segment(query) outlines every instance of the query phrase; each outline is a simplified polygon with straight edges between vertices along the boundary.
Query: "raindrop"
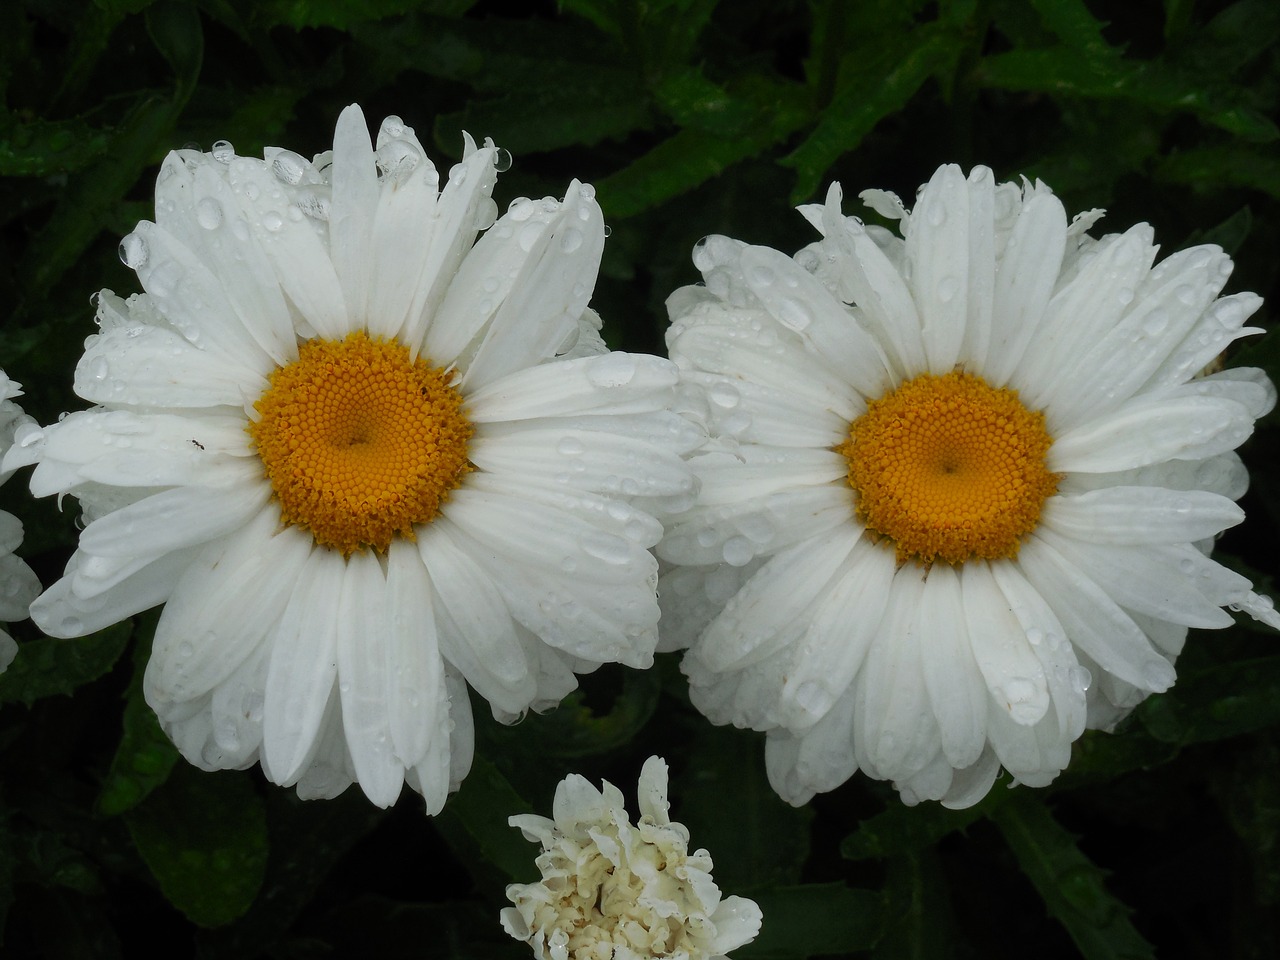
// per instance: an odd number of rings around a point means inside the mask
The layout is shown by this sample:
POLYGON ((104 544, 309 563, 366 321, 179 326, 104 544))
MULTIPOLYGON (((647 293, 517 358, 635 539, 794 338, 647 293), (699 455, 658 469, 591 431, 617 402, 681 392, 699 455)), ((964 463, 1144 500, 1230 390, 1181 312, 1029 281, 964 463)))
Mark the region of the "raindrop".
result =
POLYGON ((564 456, 577 456, 585 453, 585 446, 579 437, 573 436, 565 436, 557 443, 557 452, 564 456))
POLYGON ((712 403, 724 409, 731 409, 737 406, 742 398, 736 387, 729 383, 721 381, 712 385, 708 391, 708 396, 712 403))
POLYGON ((622 565, 631 561, 633 553, 633 546, 622 537, 601 531, 596 531, 583 537, 580 541, 580 545, 585 553, 600 560, 612 565, 622 565))
POLYGON ((233 146, 229 141, 223 140, 219 140, 214 143, 211 148, 211 155, 215 161, 225 164, 229 164, 236 154, 233 146))
POLYGON ((268 211, 262 215, 261 221, 264 228, 272 233, 280 231, 283 227, 284 223, 283 219, 278 212, 272 211, 268 211))
POLYGON ((196 203, 196 219, 200 226, 209 230, 215 229, 221 225, 223 218, 223 211, 220 203, 212 197, 205 197, 196 203))
POLYGON ((388 115, 382 122, 380 129, 380 139, 398 139, 403 137, 405 133, 405 126, 401 118, 395 115, 388 115))
POLYGON ((305 175, 308 164, 306 160, 295 152, 287 150, 281 150, 272 160, 271 169, 276 178, 289 185, 298 185, 305 175))
POLYGON ((596 193, 594 186, 585 183, 579 185, 579 193, 582 198, 587 201, 594 200, 596 193))
POLYGON ((959 282, 957 278, 953 276, 948 276, 943 278, 938 282, 937 289, 937 295, 940 300, 945 303, 950 302, 955 296, 959 289, 959 282))
POLYGON ((744 566, 754 558, 755 552, 754 547, 746 537, 736 536, 726 541, 722 548, 722 555, 725 562, 736 567, 744 566))
POLYGON ((412 142, 397 139, 386 142, 376 151, 376 162, 384 177, 396 184, 404 183, 417 167, 423 158, 420 150, 412 142))
POLYGON ((637 371, 636 357, 626 353, 616 352, 604 355, 594 360, 587 369, 587 378, 593 385, 608 388, 623 386, 631 382, 637 371))
POLYGON ((1069 669, 1068 674, 1069 680, 1073 688, 1079 693, 1083 693, 1087 691, 1092 683, 1092 675, 1088 669, 1082 665, 1076 664, 1069 669))
POLYGON ((605 238, 609 237, 612 233, 612 229, 610 225, 606 224, 603 227, 603 234, 605 238))
POLYGON ((322 221, 328 221, 331 200, 327 187, 317 186, 300 188, 295 197, 295 204, 301 212, 312 219, 322 221))
POLYGON ((773 270, 764 266, 758 266, 751 269, 748 277, 749 281, 753 286, 762 287, 768 287, 774 282, 775 276, 773 270))
POLYGON ((934 200, 929 206, 926 212, 926 217, 929 224, 934 227, 939 227, 945 223, 947 218, 947 212, 945 204, 938 200, 934 200))
POLYGON ((582 245, 583 239, 582 232, 575 228, 571 227, 565 231, 560 240, 561 249, 566 253, 570 253, 578 249, 582 245))
POLYGON ((135 233, 131 233, 123 238, 120 243, 118 249, 120 259, 124 265, 137 271, 147 263, 149 253, 147 244, 144 238, 135 233))
POLYGON ((1026 636, 1029 643, 1033 646, 1037 646, 1041 644, 1044 638, 1044 634, 1042 630, 1033 626, 1026 631, 1026 636))
POLYGON ((477 206, 474 224, 476 230, 486 230, 496 222, 499 212, 496 202, 489 198, 483 198, 477 206))
POLYGON ((90 362, 88 366, 88 372, 90 377, 94 380, 100 382, 105 381, 109 373, 109 368, 107 360, 100 355, 90 362))
POLYGON ((493 165, 496 172, 503 173, 507 171, 511 168, 513 161, 511 153, 507 150, 503 148, 498 147, 494 149, 493 160, 493 165))
POLYGON ((1141 327, 1143 332, 1151 336, 1155 336, 1160 334, 1167 328, 1169 321, 1169 317, 1166 311, 1159 309, 1154 309, 1142 320, 1141 327))
POLYGON ((807 306, 798 300, 790 298, 783 298, 777 305, 775 313, 779 321, 789 328, 797 332, 803 332, 812 322, 812 316, 807 306))
POLYGON ((546 225, 539 221, 535 221, 526 224, 521 230, 517 237, 517 242, 520 248, 527 252, 532 250, 544 232, 546 225))

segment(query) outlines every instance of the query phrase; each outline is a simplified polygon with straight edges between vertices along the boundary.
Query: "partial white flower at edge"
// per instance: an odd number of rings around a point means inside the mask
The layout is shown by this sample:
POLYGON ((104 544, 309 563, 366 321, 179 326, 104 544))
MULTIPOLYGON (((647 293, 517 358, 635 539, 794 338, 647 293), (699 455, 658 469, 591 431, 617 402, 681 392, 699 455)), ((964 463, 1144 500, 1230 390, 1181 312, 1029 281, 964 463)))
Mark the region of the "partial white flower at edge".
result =
POLYGON ((712 859, 706 850, 689 851, 688 828, 668 818, 668 770, 665 761, 655 755, 644 763, 637 790, 640 818, 632 824, 621 792, 606 780, 599 791, 580 775, 570 775, 557 786, 552 819, 534 815, 511 816, 509 823, 542 847, 536 862, 543 876, 537 883, 508 885, 506 893, 514 905, 501 911, 502 926, 514 938, 528 943, 539 960, 722 960, 727 953, 753 940, 760 930, 762 914, 756 902, 736 895, 723 898, 711 877, 712 859))
POLYGON ((795 805, 836 787, 858 771, 893 783, 908 804, 930 798, 960 808, 984 797, 1002 765, 1017 783, 1045 786, 1065 767, 1084 728, 1108 729, 1150 693, 1169 689, 1188 629, 1230 626, 1228 607, 1280 628, 1274 605, 1244 578, 1207 558, 1217 533, 1241 521, 1247 473, 1235 451, 1275 402, 1275 388, 1257 368, 1202 373, 1234 339, 1260 331, 1244 324, 1262 301, 1251 292, 1219 297, 1233 265, 1218 246, 1202 245, 1155 261, 1157 250, 1148 224, 1095 239, 1086 234, 1099 210, 1069 221, 1061 203, 1044 184, 995 184, 990 169, 943 166, 921 190, 913 212, 884 191, 862 194, 876 211, 901 223, 902 237, 843 214, 838 184, 822 204, 799 208, 823 238, 792 256, 720 236, 707 237, 693 253, 706 285, 681 288, 668 300, 670 354, 682 370, 684 410, 712 439, 691 462, 701 484, 697 504, 672 520, 657 553, 671 567, 661 582, 665 649, 683 648, 693 702, 710 720, 767 731, 766 760, 772 785, 795 805))
POLYGON ((611 661, 646 668, 656 646, 657 508, 691 497, 693 481, 680 456, 697 443, 697 431, 670 411, 677 376, 667 359, 607 352, 589 307, 606 231, 592 188, 574 180, 562 201, 518 199, 501 218, 490 195, 506 153, 470 140, 444 186, 411 127, 389 116, 372 144, 364 116, 352 105, 338 119, 333 149, 312 159, 271 147, 262 159, 238 156, 228 143, 170 153, 156 183, 156 221, 140 223, 120 247, 146 292, 123 300, 105 290, 75 378, 76 393, 96 406, 21 437, 4 466, 34 465, 32 493, 77 497, 87 523, 64 576, 33 604, 32 617, 51 636, 79 637, 163 602, 143 689, 166 732, 189 761, 205 769, 244 768, 260 762, 267 777, 308 797, 333 797, 355 780, 374 803, 389 806, 407 781, 436 813, 467 771, 474 751, 468 682, 504 721, 557 704, 583 674, 611 661))
MULTIPOLYGON (((28 565, 14 554, 23 540, 23 527, 20 519, 5 511, 0 511, 0 622, 7 623, 27 618, 29 605, 41 591, 39 581, 28 565)), ((33 422, 12 399, 22 395, 21 385, 10 379, 0 368, 0 459, 13 443, 15 432, 33 422)), ((6 631, 0 629, 0 672, 6 670, 18 653, 18 646, 6 631)), ((0 470, 0 485, 12 474, 12 469, 0 470)))

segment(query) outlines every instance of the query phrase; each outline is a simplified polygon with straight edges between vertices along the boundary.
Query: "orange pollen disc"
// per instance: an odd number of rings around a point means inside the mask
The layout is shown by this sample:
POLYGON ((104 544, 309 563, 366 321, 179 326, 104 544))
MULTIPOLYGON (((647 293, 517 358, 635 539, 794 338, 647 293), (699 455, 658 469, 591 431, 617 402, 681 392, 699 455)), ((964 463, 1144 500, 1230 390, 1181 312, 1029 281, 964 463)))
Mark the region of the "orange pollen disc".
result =
POLYGON ((283 521, 308 528, 317 543, 339 550, 345 557, 368 546, 384 552, 396 535, 414 540, 414 525, 432 521, 448 494, 471 468, 466 455, 473 428, 462 412, 462 396, 449 384, 450 375, 420 359, 410 360, 408 349, 393 340, 376 340, 356 331, 341 341, 315 339, 301 345, 298 360, 274 371, 255 408, 261 417, 247 427, 281 507, 283 521))
POLYGON ((914 559, 925 566, 939 559, 958 565, 971 558, 1011 558, 1017 555, 1021 538, 1037 527, 1044 501, 1056 491, 1059 476, 1048 471, 1045 456, 1052 443, 1042 413, 1027 410, 1014 390, 993 388, 980 377, 957 372, 939 376, 922 374, 868 405, 868 411, 851 424, 850 439, 835 449, 849 460, 848 479, 856 494, 856 516, 871 532, 893 542, 898 562, 914 559))

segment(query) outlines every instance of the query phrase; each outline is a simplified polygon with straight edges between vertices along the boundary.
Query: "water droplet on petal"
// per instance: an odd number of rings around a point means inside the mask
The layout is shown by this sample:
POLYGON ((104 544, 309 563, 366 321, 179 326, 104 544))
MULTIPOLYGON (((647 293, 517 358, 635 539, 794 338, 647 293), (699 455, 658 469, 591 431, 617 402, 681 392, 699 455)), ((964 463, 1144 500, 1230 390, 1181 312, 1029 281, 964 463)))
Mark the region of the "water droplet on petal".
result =
POLYGON ((587 369, 587 379, 595 386, 610 388, 623 386, 631 382, 637 371, 636 358, 630 354, 619 352, 602 355, 593 361, 587 369))
POLYGON ((274 211, 268 211, 262 215, 261 222, 264 228, 269 231, 274 233, 279 231, 283 228, 284 222, 280 214, 274 211))
POLYGON ((571 227, 563 233, 560 239, 561 249, 566 253, 570 253, 581 247, 583 240, 583 236, 580 230, 571 227))
POLYGON ((138 270, 147 263, 149 252, 147 244, 144 238, 135 233, 131 233, 122 239, 118 248, 119 257, 123 264, 131 269, 138 270))
POLYGON ((734 536, 725 542, 722 548, 722 555, 725 562, 733 566, 740 567, 750 562, 755 557, 755 550, 753 545, 746 537, 734 536))
POLYGON ((512 167, 513 159, 511 153, 503 148, 499 147, 495 149, 493 157, 493 165, 496 172, 501 173, 508 171, 512 167))
POLYGON ((738 389, 728 382, 721 381, 712 385, 708 391, 708 396, 712 403, 725 409, 731 409, 737 406, 741 399, 738 389))
POLYGON ((225 164, 229 164, 236 154, 233 146, 229 141, 223 140, 219 140, 214 143, 211 148, 211 155, 215 161, 225 164))
POLYGON ((948 276, 943 278, 938 282, 937 289, 937 296, 944 303, 949 302, 954 298, 959 289, 959 280, 953 276, 948 276))
POLYGON ((223 220, 223 210, 219 201, 211 197, 205 197, 196 203, 196 218, 199 225, 205 229, 212 230, 218 228, 223 220))
POLYGON ((297 185, 302 181, 309 163, 302 157, 293 151, 281 150, 272 160, 271 169, 276 178, 289 185, 297 185))

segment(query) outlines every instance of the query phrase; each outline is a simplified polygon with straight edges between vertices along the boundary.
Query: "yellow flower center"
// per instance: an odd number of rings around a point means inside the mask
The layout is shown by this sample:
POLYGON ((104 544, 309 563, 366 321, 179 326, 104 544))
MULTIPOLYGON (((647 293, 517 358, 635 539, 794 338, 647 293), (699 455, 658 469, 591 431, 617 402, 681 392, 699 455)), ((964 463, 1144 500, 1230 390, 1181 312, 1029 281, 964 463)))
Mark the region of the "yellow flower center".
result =
POLYGON ((470 467, 466 454, 473 428, 462 412, 462 399, 444 370, 430 367, 422 358, 410 361, 408 349, 393 340, 374 340, 356 331, 341 341, 316 339, 300 345, 298 360, 271 373, 268 387, 254 405, 261 418, 247 427, 280 504, 283 521, 308 528, 317 543, 339 550, 345 557, 368 546, 384 552, 396 535, 414 540, 414 525, 431 521, 470 467))
POLYGON ((1044 501, 1055 492, 1059 476, 1048 471, 1045 457, 1052 442, 1042 413, 1026 410, 1013 390, 992 388, 981 377, 957 372, 941 376, 922 374, 869 404, 867 412, 851 424, 850 439, 835 449, 849 459, 848 479, 857 496, 856 516, 871 532, 892 541, 899 563, 912 559, 926 566, 939 559, 956 565, 974 557, 991 559, 1016 557, 1021 538, 1037 526, 1044 501))

